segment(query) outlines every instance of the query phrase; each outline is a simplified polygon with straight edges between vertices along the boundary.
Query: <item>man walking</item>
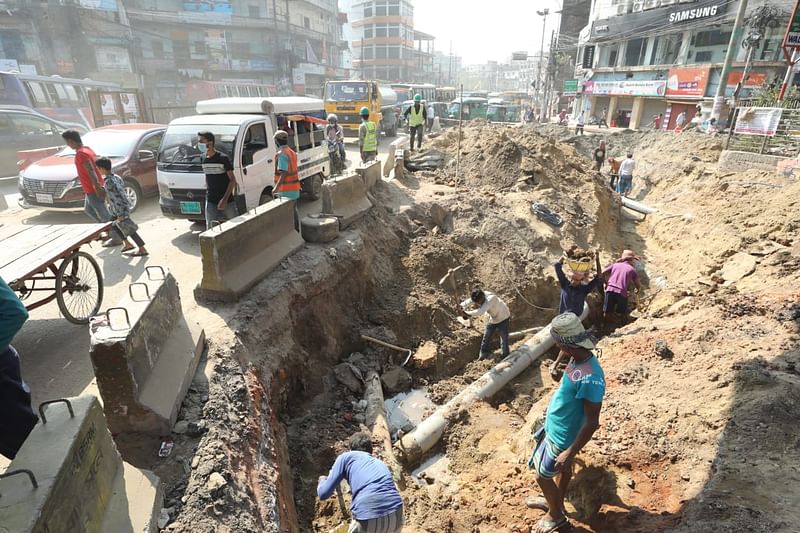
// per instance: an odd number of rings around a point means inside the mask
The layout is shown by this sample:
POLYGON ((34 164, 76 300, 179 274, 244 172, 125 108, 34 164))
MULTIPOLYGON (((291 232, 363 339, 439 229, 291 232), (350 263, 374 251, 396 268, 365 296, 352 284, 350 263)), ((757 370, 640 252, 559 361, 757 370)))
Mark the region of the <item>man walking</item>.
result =
POLYGON ((476 288, 471 292, 471 298, 466 300, 461 303, 463 318, 478 317, 484 314, 489 314, 480 348, 479 360, 486 358, 490 353, 489 345, 494 332, 498 331, 500 337, 502 354, 504 358, 510 354, 509 341, 510 310, 505 302, 493 293, 476 288))
POLYGON ((609 127, 606 120, 607 110, 606 108, 603 108, 600 117, 598 124, 598 128, 606 127, 607 128, 609 127))
MULTIPOLYGON (((110 221, 110 215, 104 201, 105 195, 104 182, 95 164, 97 157, 92 149, 84 145, 79 132, 75 130, 67 130, 62 133, 62 137, 68 146, 75 151, 74 161, 79 182, 85 194, 84 213, 97 223, 105 223, 110 221)), ((112 237, 102 245, 106 247, 115 246, 122 243, 120 239, 112 237)))
POLYGON ((605 299, 603 308, 604 318, 608 318, 609 313, 616 313, 622 316, 624 323, 627 323, 629 316, 628 296, 631 283, 635 286, 637 292, 642 291, 638 273, 633 265, 634 261, 638 259, 634 252, 630 250, 624 250, 621 256, 618 260, 603 271, 603 275, 606 279, 605 299))
POLYGON ((369 109, 363 106, 360 111, 362 122, 359 127, 359 144, 362 163, 366 163, 375 160, 377 156, 378 144, 377 127, 374 122, 369 120, 369 109))
POLYGON ((633 173, 635 169, 635 161, 631 152, 628 152, 625 161, 624 159, 620 165, 618 182, 617 183, 616 192, 621 195, 627 197, 632 191, 632 187, 633 173))
POLYGON ((0 277, 0 407, 0 454, 12 460, 38 421, 38 417, 31 408, 31 397, 30 390, 21 375, 19 355, 10 343, 28 317, 27 310, 11 288, 0 277))
POLYGON ((428 116, 426 108, 422 103, 422 98, 420 94, 414 95, 414 104, 405 111, 404 116, 408 122, 410 129, 410 141, 411 151, 414 152, 414 146, 415 136, 417 139, 417 149, 421 149, 424 127, 428 116))
POLYGON ((583 135, 584 133, 585 117, 585 112, 583 111, 582 110, 577 119, 576 127, 575 131, 576 135, 583 135))
POLYGON ((596 172, 600 172, 604 163, 606 156, 606 146, 605 141, 600 141, 599 147, 595 149, 593 155, 595 163, 596 172))
POLYGON ((274 137, 278 151, 276 155, 276 170, 274 179, 275 183, 273 195, 278 198, 285 198, 293 201, 294 226, 296 231, 300 231, 298 204, 301 187, 298 175, 297 154, 292 148, 288 146, 288 133, 282 130, 277 130, 274 137))
POLYGON ((350 451, 343 453, 337 457, 328 475, 319 477, 317 489, 318 497, 322 500, 330 498, 336 490, 342 480, 346 479, 352 493, 351 512, 353 518, 347 533, 401 533, 404 523, 403 502, 389 469, 383 462, 372 456, 373 449, 370 434, 362 432, 352 436, 349 443, 350 451))
POLYGON ((573 460, 590 440, 599 426, 599 416, 605 391, 604 372, 592 351, 595 347, 595 341, 585 330, 578 316, 572 313, 564 313, 555 317, 551 323, 550 333, 557 346, 571 358, 559 386, 549 403, 544 424, 534 435, 535 445, 528 464, 535 472, 537 483, 543 492, 544 498, 531 497, 526 500, 527 507, 542 509, 547 512, 532 529, 532 533, 550 533, 564 527, 568 522, 564 510, 564 500, 572 474, 573 460))
POLYGON ((676 131, 680 132, 683 128, 686 123, 687 115, 686 111, 684 110, 680 112, 676 118, 676 131))
POLYGON ((235 205, 229 202, 236 187, 235 177, 233 173, 233 166, 229 157, 225 154, 215 149, 215 135, 209 131, 202 131, 198 134, 198 149, 203 153, 201 161, 206 180, 207 189, 205 210, 206 230, 211 229, 213 221, 223 222, 237 215, 235 205))

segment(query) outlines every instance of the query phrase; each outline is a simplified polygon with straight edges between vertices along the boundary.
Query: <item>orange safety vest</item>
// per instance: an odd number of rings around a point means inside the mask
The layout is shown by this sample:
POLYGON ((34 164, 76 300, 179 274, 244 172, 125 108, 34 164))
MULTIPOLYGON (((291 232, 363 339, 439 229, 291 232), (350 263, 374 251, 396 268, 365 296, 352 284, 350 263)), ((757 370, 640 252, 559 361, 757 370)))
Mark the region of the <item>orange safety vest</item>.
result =
POLYGON ((297 156, 296 152, 287 146, 285 146, 280 148, 276 157, 276 169, 274 179, 276 184, 280 178, 280 175, 277 168, 278 157, 282 154, 285 154, 289 159, 289 167, 287 171, 287 174, 284 179, 276 189, 276 192, 281 192, 300 191, 301 188, 298 176, 297 161, 297 156))

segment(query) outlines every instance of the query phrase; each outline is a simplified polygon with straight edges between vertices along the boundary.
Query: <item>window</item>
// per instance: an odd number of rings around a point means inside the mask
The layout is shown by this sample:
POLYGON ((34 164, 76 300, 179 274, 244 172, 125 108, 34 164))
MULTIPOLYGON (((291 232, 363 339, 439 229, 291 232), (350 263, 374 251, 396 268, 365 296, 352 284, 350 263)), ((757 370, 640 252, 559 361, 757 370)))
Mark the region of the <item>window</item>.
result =
POLYGON ((192 56, 206 56, 207 52, 206 44, 205 40, 197 40, 192 42, 192 56))
POLYGON ((383 45, 379 45, 375 47, 375 57, 378 59, 383 59, 387 58, 387 47, 383 45))
POLYGON ((190 54, 189 45, 188 41, 182 40, 174 40, 173 43, 173 47, 174 57, 177 59, 190 59, 190 54))
POLYGON ((362 58, 366 60, 369 60, 374 59, 374 47, 372 46, 366 46, 362 47, 362 58))
POLYGON ((388 14, 391 16, 400 16, 400 0, 388 0, 388 14))
POLYGON ((161 142, 163 136, 163 132, 159 132, 146 138, 140 145, 138 149, 141 150, 147 150, 151 151, 155 154, 158 153, 161 142))
POLYGON ((698 51, 695 55, 695 63, 706 63, 711 62, 713 55, 713 51, 698 51))
POLYGON ((391 37, 400 37, 400 26, 395 24, 391 24, 389 25, 388 26, 388 36, 391 37))
POLYGON ((66 84, 63 87, 66 94, 66 100, 72 103, 77 104, 81 104, 81 98, 76 90, 75 86, 66 84))
POLYGON ((364 27, 363 34, 363 38, 368 39, 373 38, 374 34, 374 25, 367 25, 364 27))
POLYGON ((28 116, 13 116, 12 121, 18 134, 26 136, 41 135, 56 135, 59 133, 54 126, 49 122, 41 118, 28 116))
POLYGON ((252 5, 252 4, 248 6, 248 14, 250 18, 261 18, 261 11, 259 6, 257 5, 252 5))
POLYGON ((88 104, 88 100, 86 92, 84 88, 77 85, 72 86, 76 93, 78 98, 79 103, 80 103, 84 106, 88 104))
POLYGON ((32 100, 35 107, 46 107, 50 105, 47 96, 43 87, 41 83, 37 82, 26 82, 25 85, 27 86, 29 94, 32 100))
POLYGON ((246 132, 244 139, 243 151, 252 154, 267 148, 268 146, 266 131, 264 122, 251 125, 246 132))
POLYGON ((373 9, 371 4, 369 5, 364 7, 364 18, 368 18, 373 16, 373 9))
POLYGON ((650 65, 654 65, 658 64, 657 62, 658 54, 658 50, 660 43, 660 37, 655 37, 653 41, 650 59, 648 63, 650 65))
POLYGON ((624 66, 636 66, 644 64, 644 56, 646 49, 646 45, 647 41, 646 38, 641 38, 637 39, 632 39, 628 41, 625 53, 625 61, 624 66))
POLYGON ((387 46, 387 57, 390 58, 395 59, 399 59, 400 57, 400 46, 394 45, 390 45, 392 46, 387 46))
POLYGON ((311 28, 310 18, 304 16, 303 19, 303 24, 304 28, 308 29, 312 29, 311 28))
POLYGON ((764 39, 762 43, 762 47, 761 52, 759 58, 763 61, 773 61, 778 60, 779 43, 779 39, 764 39))
POLYGON ((384 4, 377 4, 375 7, 375 15, 378 16, 386 16, 387 14, 387 6, 384 4))
POLYGON ((718 30, 713 30, 709 31, 704 31, 696 33, 694 40, 694 45, 697 47, 704 47, 724 45, 729 44, 731 32, 722 32, 718 30))

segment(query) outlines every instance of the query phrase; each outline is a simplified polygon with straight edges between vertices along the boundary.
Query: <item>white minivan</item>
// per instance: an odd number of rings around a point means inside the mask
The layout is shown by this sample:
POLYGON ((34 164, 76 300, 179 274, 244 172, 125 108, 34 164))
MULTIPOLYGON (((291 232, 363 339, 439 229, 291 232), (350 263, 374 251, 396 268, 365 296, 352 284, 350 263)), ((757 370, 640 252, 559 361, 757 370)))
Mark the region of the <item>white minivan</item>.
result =
POLYGON ((328 151, 324 136, 325 113, 322 100, 305 97, 239 97, 199 101, 196 105, 197 115, 175 119, 169 124, 162 140, 157 163, 157 175, 161 211, 167 217, 204 221, 206 185, 201 162, 202 154, 197 145, 198 131, 211 131, 215 136, 215 149, 229 156, 233 164, 236 180, 235 203, 239 214, 271 200, 274 183, 276 148, 273 137, 275 130, 284 129, 290 134, 289 145, 298 153, 298 173, 303 193, 315 200, 321 195, 322 181, 331 174, 328 151))

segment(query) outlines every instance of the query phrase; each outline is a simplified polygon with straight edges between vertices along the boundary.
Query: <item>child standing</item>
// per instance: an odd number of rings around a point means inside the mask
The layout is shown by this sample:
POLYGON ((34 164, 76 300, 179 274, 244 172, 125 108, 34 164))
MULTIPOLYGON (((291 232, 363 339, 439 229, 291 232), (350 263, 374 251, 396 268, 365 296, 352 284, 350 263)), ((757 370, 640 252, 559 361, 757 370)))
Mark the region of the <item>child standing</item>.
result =
POLYGON ((99 157, 95 163, 100 172, 104 175, 104 187, 106 191, 109 212, 112 216, 113 224, 112 229, 123 241, 123 254, 135 249, 128 239, 129 236, 138 246, 138 251, 128 255, 135 256, 148 256, 143 239, 137 233, 138 227, 130 217, 130 204, 125 192, 123 179, 112 172, 112 164, 109 158, 99 157))

